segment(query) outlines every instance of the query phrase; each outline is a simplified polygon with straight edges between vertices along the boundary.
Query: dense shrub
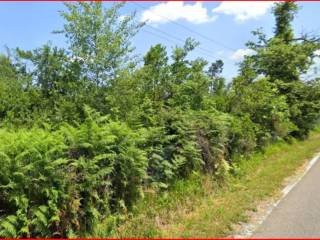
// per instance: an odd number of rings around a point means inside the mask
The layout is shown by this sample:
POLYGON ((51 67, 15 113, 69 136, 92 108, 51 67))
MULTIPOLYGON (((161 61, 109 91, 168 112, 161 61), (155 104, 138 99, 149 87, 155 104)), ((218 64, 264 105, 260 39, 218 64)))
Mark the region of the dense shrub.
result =
POLYGON ((129 129, 124 123, 113 122, 87 110, 87 117, 84 123, 74 127, 66 125, 55 131, 37 129, 12 131, 1 131, 0 158, 2 169, 0 176, 1 185, 0 202, 1 213, 0 224, 0 237, 48 237, 73 236, 73 233, 90 232, 95 225, 95 223, 118 209, 130 207, 135 198, 139 196, 142 183, 145 177, 147 163, 145 153, 136 146, 141 143, 141 136, 129 129))
POLYGON ((200 152, 199 146, 197 145, 195 131, 188 117, 188 115, 179 111, 165 112, 161 114, 161 125, 150 128, 147 140, 146 150, 148 154, 148 162, 149 160, 148 172, 152 183, 166 188, 168 183, 181 177, 186 177, 193 171, 200 170, 203 163, 200 152))

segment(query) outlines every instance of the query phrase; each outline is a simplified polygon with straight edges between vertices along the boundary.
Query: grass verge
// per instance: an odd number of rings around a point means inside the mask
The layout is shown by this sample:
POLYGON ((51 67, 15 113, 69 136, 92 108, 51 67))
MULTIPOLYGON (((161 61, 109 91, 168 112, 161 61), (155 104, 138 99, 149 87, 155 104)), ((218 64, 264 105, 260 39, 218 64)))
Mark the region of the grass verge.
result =
MULTIPOLYGON (((295 171, 313 156, 316 152, 320 151, 320 131, 316 130, 306 141, 295 141, 290 144, 282 142, 267 147, 264 153, 257 153, 248 159, 240 161, 236 169, 235 174, 232 174, 222 186, 218 186, 216 182, 209 176, 202 176, 195 174, 189 179, 178 181, 170 191, 161 194, 147 193, 145 198, 138 203, 133 212, 122 219, 123 223, 117 228, 111 232, 112 237, 140 237, 187 238, 191 237, 204 238, 213 238, 224 237, 230 234, 232 224, 242 221, 246 221, 246 210, 254 210, 259 202, 278 193, 282 187, 284 179, 294 174, 295 171)), ((105 236, 108 227, 110 230, 110 218, 98 227, 99 231, 97 233, 97 237, 110 237, 110 234, 105 236)))

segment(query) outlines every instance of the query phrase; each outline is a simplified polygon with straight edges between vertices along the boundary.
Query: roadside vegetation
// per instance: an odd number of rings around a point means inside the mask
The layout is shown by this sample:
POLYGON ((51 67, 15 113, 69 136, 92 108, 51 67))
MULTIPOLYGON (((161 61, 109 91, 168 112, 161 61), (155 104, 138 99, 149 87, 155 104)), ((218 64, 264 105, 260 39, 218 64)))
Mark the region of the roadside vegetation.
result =
POLYGON ((190 59, 187 55, 199 45, 194 39, 187 39, 184 45, 175 47, 170 57, 165 47, 160 44, 151 47, 140 62, 134 55, 131 40, 143 25, 135 20, 134 14, 123 18, 118 14, 123 2, 105 10, 101 2, 66 3, 66 10, 60 14, 65 20, 64 28, 55 34, 64 34, 68 47, 64 49, 47 44, 35 50, 27 51, 17 48, 0 57, 0 117, 1 121, 0 140, 0 237, 41 237, 126 236, 130 237, 173 236, 189 237, 193 236, 220 237, 226 233, 230 224, 243 219, 243 211, 249 209, 254 201, 273 193, 280 185, 283 178, 288 175, 318 148, 318 132, 303 142, 319 122, 320 112, 320 78, 304 81, 300 78, 312 65, 316 50, 320 50, 320 38, 310 35, 294 36, 291 24, 298 8, 295 2, 276 3, 273 10, 276 21, 274 36, 267 38, 260 29, 253 32, 258 41, 247 43, 247 47, 253 50, 254 54, 246 57, 239 67, 239 74, 227 85, 222 75, 223 61, 209 63, 203 58, 190 59), (187 217, 189 211, 196 215, 187 217), (177 216, 187 216, 178 221, 177 216), (196 232, 197 225, 201 232, 196 232), (294 149, 295 153, 287 152, 294 149))
MULTIPOLYGON (((248 211, 255 211, 261 201, 279 197, 283 184, 287 177, 291 177, 297 170, 313 157, 315 153, 320 153, 320 129, 315 130, 307 140, 301 141, 296 140, 290 143, 280 141, 265 148, 264 152, 255 153, 248 158, 238 160, 232 173, 224 180, 223 185, 209 175, 193 174, 187 179, 177 181, 168 192, 158 194, 149 191, 143 201, 138 203, 132 215, 122 215, 117 218, 124 223, 112 231, 110 236, 118 238, 126 238, 133 236, 147 238, 194 238, 221 238, 232 235, 234 231, 233 227, 240 222, 247 222, 249 216, 248 211)), ((98 227, 95 236, 106 237, 105 233, 108 222, 103 222, 98 227)))

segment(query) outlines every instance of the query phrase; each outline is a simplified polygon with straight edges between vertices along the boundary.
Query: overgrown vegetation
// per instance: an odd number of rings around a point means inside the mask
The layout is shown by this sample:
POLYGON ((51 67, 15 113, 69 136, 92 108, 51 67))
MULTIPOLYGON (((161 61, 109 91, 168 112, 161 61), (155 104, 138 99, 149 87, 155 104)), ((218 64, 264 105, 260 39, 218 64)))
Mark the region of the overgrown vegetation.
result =
POLYGON ((214 182, 220 184, 232 174, 236 174, 238 166, 236 161, 279 140, 305 139, 319 120, 320 110, 320 79, 301 81, 301 75, 307 71, 312 63, 316 50, 320 49, 319 39, 311 36, 295 37, 290 24, 297 10, 297 5, 292 2, 277 3, 274 8, 276 22, 275 35, 269 39, 259 30, 254 32, 259 41, 246 44, 256 53, 241 62, 238 76, 228 86, 221 74, 224 62, 218 60, 209 66, 206 60, 199 58, 192 60, 187 55, 199 45, 192 39, 187 39, 184 46, 174 48, 170 58, 165 47, 160 44, 152 47, 145 55, 142 66, 138 65, 138 59, 132 56, 131 39, 144 24, 137 23, 134 16, 120 17, 119 10, 123 4, 117 4, 105 10, 101 2, 66 3, 66 11, 61 13, 65 21, 64 30, 55 32, 66 35, 68 49, 61 49, 47 44, 32 51, 16 49, 0 57, 0 116, 2 129, 0 133, 0 237, 72 237, 94 235, 100 222, 105 222, 107 234, 111 234, 120 222, 119 217, 134 212, 137 200, 142 200, 146 191, 164 192, 183 179, 205 173, 211 175, 214 182))
POLYGON ((133 215, 128 218, 122 216, 117 219, 124 223, 109 233, 107 228, 110 224, 107 220, 99 225, 95 236, 100 237, 110 236, 120 238, 127 238, 132 236, 144 238, 194 238, 222 238, 226 237, 231 238, 237 228, 239 222, 250 222, 250 212, 259 210, 261 202, 277 199, 281 196, 281 190, 287 177, 291 178, 298 169, 299 177, 303 168, 320 148, 320 133, 319 129, 313 132, 307 140, 301 141, 294 140, 291 144, 280 141, 265 148, 263 153, 259 152, 254 154, 247 158, 238 159, 237 164, 226 182, 221 186, 216 181, 212 181, 212 175, 205 175, 193 174, 187 179, 179 180, 171 187, 170 191, 159 194, 148 192, 143 200, 138 203, 133 215))

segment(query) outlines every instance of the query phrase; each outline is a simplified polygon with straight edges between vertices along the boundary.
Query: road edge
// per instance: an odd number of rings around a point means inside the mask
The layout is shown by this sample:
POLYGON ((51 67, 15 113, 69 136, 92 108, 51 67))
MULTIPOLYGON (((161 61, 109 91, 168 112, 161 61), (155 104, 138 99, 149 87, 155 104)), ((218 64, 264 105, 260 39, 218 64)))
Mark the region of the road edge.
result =
POLYGON ((293 178, 285 186, 280 192, 280 197, 267 199, 263 204, 263 210, 259 212, 254 213, 254 217, 250 216, 253 220, 246 223, 239 223, 241 230, 231 236, 234 238, 249 238, 253 235, 260 225, 262 225, 267 218, 279 204, 295 187, 304 177, 310 170, 320 159, 320 152, 319 152, 315 154, 314 153, 314 157, 302 166, 304 170, 298 171, 290 177, 293 178))

